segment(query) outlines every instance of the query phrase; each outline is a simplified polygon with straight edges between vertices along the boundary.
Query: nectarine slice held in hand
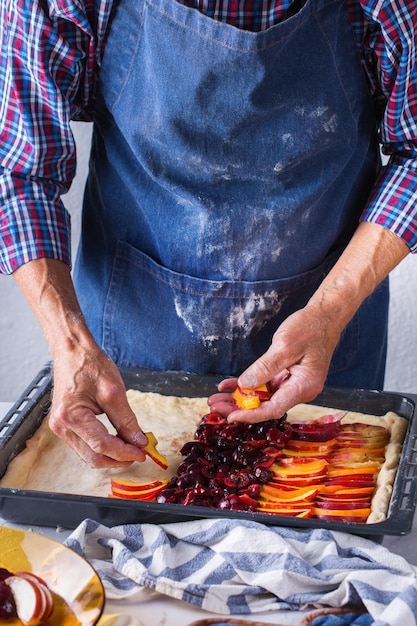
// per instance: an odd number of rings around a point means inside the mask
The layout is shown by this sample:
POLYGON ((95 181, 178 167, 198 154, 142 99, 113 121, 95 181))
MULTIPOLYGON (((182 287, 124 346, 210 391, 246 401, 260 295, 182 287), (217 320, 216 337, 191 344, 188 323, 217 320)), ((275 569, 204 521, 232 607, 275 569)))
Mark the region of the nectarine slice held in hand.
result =
POLYGON ((158 441, 155 436, 152 432, 145 432, 148 439, 147 446, 143 447, 143 451, 157 464, 164 469, 167 469, 168 465, 166 458, 161 453, 157 451, 156 447, 158 443, 158 441))
POLYGON ((237 386, 232 395, 233 400, 237 407, 241 409, 253 409, 258 408, 262 401, 270 400, 271 393, 267 385, 265 384, 253 389, 249 389, 237 386))

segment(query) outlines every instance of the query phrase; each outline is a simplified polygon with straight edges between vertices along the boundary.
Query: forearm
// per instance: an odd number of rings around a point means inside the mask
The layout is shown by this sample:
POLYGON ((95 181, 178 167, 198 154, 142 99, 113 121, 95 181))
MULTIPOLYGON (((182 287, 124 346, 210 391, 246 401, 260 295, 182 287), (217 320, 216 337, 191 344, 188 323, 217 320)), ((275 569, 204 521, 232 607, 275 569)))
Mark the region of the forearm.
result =
MULTIPOLYGON (((364 301, 387 275, 410 252, 407 244, 391 231, 372 223, 361 223, 343 254, 304 308, 297 311, 281 324, 274 335, 270 348, 239 377, 239 384, 244 387, 254 387, 269 382, 274 392, 270 402, 262 403, 261 408, 238 416, 244 421, 261 421, 282 414, 296 404, 314 399, 323 388, 333 353, 340 339, 341 333, 364 301)), ((220 391, 227 389, 227 381, 219 387, 220 391)), ((222 411, 225 403, 220 403, 222 411)))
POLYGON ((396 235, 387 229, 375 224, 366 222, 360 224, 346 249, 338 261, 306 306, 318 309, 325 318, 331 318, 336 332, 340 333, 356 312, 362 303, 373 291, 382 280, 407 256, 410 251, 406 243, 396 235))
POLYGON ((24 264, 13 273, 17 283, 28 302, 44 333, 54 360, 61 352, 72 351, 77 347, 83 346, 87 347, 94 344, 94 340, 87 327, 77 299, 73 285, 69 267, 64 263, 55 260, 43 258, 24 264))
POLYGON ((15 279, 29 303, 45 334, 54 363, 54 380, 52 404, 49 414, 49 425, 52 431, 74 449, 80 457, 93 467, 125 467, 136 461, 142 462, 146 455, 141 448, 147 441, 128 402, 123 381, 115 365, 96 343, 86 324, 75 293, 69 267, 63 262, 44 258, 27 263, 14 272, 15 279), (117 436, 110 433, 96 416, 104 412, 116 430, 117 436))

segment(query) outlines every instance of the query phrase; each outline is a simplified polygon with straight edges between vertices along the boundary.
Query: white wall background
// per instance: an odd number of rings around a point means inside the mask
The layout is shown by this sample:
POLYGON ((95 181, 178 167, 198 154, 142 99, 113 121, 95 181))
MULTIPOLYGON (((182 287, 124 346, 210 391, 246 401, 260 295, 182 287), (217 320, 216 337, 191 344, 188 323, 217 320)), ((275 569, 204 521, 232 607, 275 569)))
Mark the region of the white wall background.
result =
MULTIPOLYGON (((0 275, 0 401, 15 401, 28 385, 36 374, 50 358, 47 346, 39 326, 15 283, 13 278, 0 275)), ((385 390, 417 394, 417 258, 411 255, 392 273, 388 362, 385 390)), ((78 165, 77 176, 69 193, 65 198, 65 203, 72 215, 74 255, 79 232, 81 201, 88 161, 88 157, 91 134, 91 125, 78 123, 73 126, 78 152, 78 165)))

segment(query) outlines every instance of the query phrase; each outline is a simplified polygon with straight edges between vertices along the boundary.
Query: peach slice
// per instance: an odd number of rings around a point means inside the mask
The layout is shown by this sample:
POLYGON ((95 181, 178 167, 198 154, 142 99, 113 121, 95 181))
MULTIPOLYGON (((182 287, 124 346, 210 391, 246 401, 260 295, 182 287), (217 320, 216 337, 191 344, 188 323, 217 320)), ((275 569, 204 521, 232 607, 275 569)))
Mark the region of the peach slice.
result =
POLYGON ((280 477, 288 476, 289 477, 302 477, 300 476, 310 477, 325 476, 328 464, 326 460, 318 459, 312 461, 300 462, 292 462, 290 457, 287 459, 278 461, 278 462, 271 465, 271 469, 273 476, 280 477))
POLYGON ((148 483, 136 483, 130 480, 119 478, 117 479, 111 478, 111 495, 119 498, 136 500, 151 501, 165 488, 169 481, 167 480, 161 480, 148 483))
POLYGON ((298 450, 294 450, 287 448, 282 449, 282 454, 287 457, 292 457, 316 459, 326 459, 329 455, 329 451, 314 451, 306 450, 302 451, 298 450))
POLYGON ((370 461, 376 461, 382 464, 385 458, 384 451, 381 453, 377 451, 373 453, 372 449, 360 449, 356 451, 351 448, 350 449, 337 451, 333 453, 330 457, 330 461, 332 464, 355 463, 366 463, 370 461))
POLYGON ((126 491, 139 492, 148 492, 152 490, 157 490, 163 487, 169 483, 168 479, 161 480, 157 480, 150 482, 137 482, 129 479, 121 478, 115 478, 111 478, 111 483, 112 487, 122 490, 126 491))
POLYGON ((122 499, 127 500, 131 500, 147 502, 154 502, 159 492, 144 495, 140 493, 117 491, 119 490, 112 490, 111 494, 108 495, 108 497, 122 499))
POLYGON ((275 501, 286 502, 288 503, 313 499, 317 494, 319 490, 318 487, 307 487, 291 490, 283 490, 267 483, 261 487, 260 496, 266 501, 275 501))
POLYGON ((370 465, 351 464, 351 466, 345 465, 338 466, 334 465, 331 465, 328 470, 328 477, 354 476, 359 475, 370 475, 375 476, 378 472, 380 468, 380 464, 370 465))
POLYGON ((311 511, 309 508, 287 507, 283 507, 278 505, 274 506, 273 505, 267 506, 258 506, 256 510, 260 513, 267 513, 281 515, 285 516, 302 517, 308 517, 311 515, 311 511))
POLYGON ((258 408, 261 402, 269 399, 271 395, 267 385, 264 384, 254 389, 249 389, 237 386, 232 395, 232 397, 236 405, 241 409, 253 409, 258 408))
POLYGON ((360 498, 372 495, 374 491, 374 486, 366 487, 346 487, 338 485, 322 485, 319 490, 319 496, 328 497, 339 497, 360 498))
POLYGON ((370 498, 353 500, 348 499, 344 500, 340 499, 333 499, 329 498, 327 499, 318 499, 316 506, 321 509, 341 510, 345 510, 349 511, 357 509, 362 509, 370 507, 370 498))
POLYGON ((319 519, 330 521, 352 522, 365 523, 371 512, 371 508, 365 508, 348 510, 344 509, 329 509, 318 507, 312 507, 312 515, 319 519))
POLYGON ((371 474, 357 474, 353 475, 347 475, 337 476, 339 475, 328 477, 326 479, 326 486, 337 486, 345 488, 375 488, 375 475, 371 474))
POLYGON ((152 432, 145 432, 148 439, 147 445, 142 448, 145 453, 157 464, 164 469, 168 469, 168 464, 166 458, 161 453, 157 451, 156 447, 158 443, 158 440, 152 432))
POLYGON ((305 450, 310 450, 327 451, 331 450, 336 446, 338 442, 338 438, 334 438, 329 440, 319 442, 304 440, 292 439, 287 443, 287 447, 291 449, 300 451, 305 450))
POLYGON ((277 486, 282 489, 291 489, 304 487, 309 486, 316 486, 321 487, 325 480, 326 480, 326 476, 324 474, 320 474, 312 477, 307 476, 287 477, 274 477, 272 481, 277 486))

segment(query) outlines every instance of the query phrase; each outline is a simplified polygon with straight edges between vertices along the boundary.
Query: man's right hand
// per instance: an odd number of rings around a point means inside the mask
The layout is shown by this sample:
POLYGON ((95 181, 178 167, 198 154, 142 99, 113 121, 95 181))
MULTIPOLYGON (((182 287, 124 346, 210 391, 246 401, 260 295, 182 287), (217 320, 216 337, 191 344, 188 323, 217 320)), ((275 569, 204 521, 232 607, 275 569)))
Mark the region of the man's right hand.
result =
POLYGON ((117 367, 99 348, 87 327, 76 297, 69 268, 58 260, 40 259, 25 264, 14 272, 14 277, 29 303, 45 334, 51 353, 54 365, 52 403, 49 421, 52 431, 74 450, 91 467, 125 467, 136 461, 143 462, 146 456, 141 448, 147 444, 147 438, 138 425, 136 417, 128 403, 125 388, 117 367), (96 416, 104 412, 116 430, 116 435, 110 434, 96 416))

